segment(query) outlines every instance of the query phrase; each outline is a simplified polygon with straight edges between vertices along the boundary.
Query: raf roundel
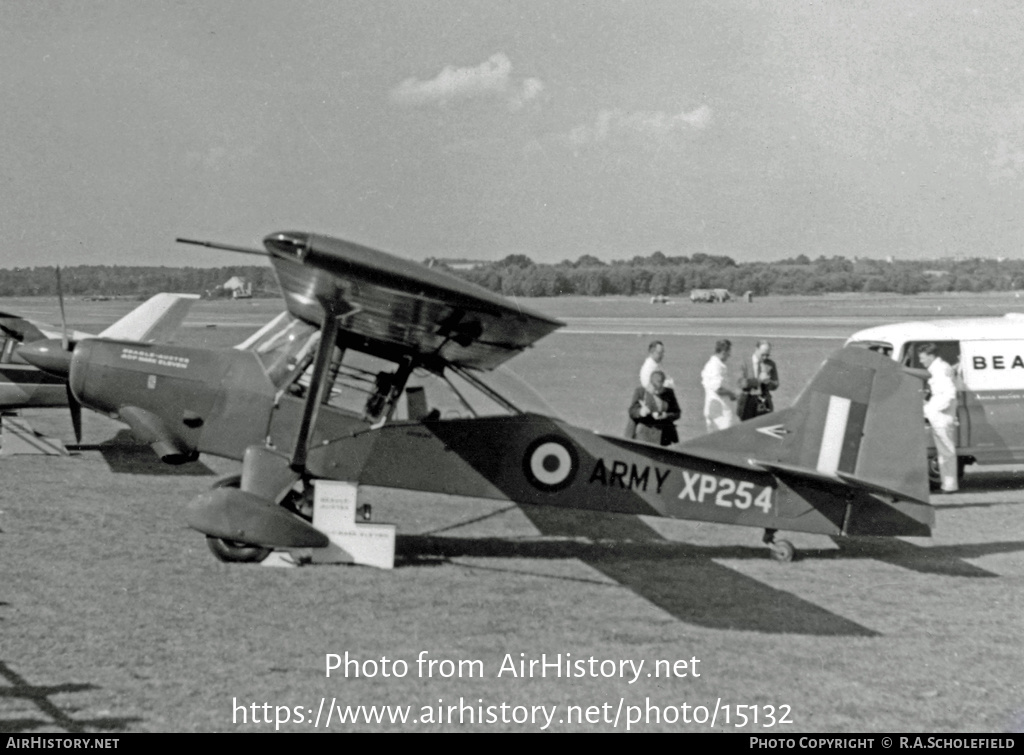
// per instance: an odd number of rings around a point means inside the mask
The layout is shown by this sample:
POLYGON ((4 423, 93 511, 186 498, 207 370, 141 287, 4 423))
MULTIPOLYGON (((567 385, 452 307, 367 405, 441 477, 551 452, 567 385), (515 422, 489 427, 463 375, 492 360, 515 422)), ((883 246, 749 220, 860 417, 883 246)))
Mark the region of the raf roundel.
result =
POLYGON ((543 491, 550 492, 563 489, 572 483, 578 467, 578 458, 575 450, 571 444, 563 438, 555 436, 547 436, 533 441, 527 449, 524 458, 524 471, 531 484, 543 491))

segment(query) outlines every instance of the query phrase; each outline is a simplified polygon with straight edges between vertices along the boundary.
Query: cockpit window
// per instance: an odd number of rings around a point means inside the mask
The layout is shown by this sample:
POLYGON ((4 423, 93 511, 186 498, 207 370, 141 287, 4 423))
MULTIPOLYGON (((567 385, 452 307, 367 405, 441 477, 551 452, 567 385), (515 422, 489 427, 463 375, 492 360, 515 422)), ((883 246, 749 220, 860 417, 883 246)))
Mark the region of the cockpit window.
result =
POLYGON ((422 368, 414 371, 406 385, 404 401, 400 403, 396 418, 417 421, 425 419, 460 419, 493 416, 506 416, 519 413, 514 405, 503 399, 477 380, 449 366, 443 376, 422 368))
POLYGON ((14 338, 12 338, 0 333, 0 364, 10 362, 15 346, 16 348, 17 343, 14 338))
MULTIPOLYGON (((440 374, 424 367, 410 368, 408 363, 398 363, 351 349, 344 352, 336 348, 325 378, 329 386, 324 395, 324 403, 369 422, 443 420, 516 415, 528 412, 557 416, 553 409, 533 389, 514 374, 503 368, 485 372, 448 365, 440 374)), ((317 333, 303 339, 303 323, 296 321, 254 340, 252 347, 281 391, 300 398, 305 397, 310 385, 312 366, 318 342, 317 333)))
POLYGON ((285 379, 307 355, 314 352, 319 332, 317 328, 289 315, 281 316, 242 346, 257 356, 275 386, 280 386, 285 379))
POLYGON ((530 412, 555 417, 560 416, 541 395, 529 384, 505 366, 500 366, 492 371, 484 373, 478 372, 469 373, 479 381, 487 385, 490 390, 500 395, 522 412, 530 412))
POLYGON ((449 366, 442 376, 424 369, 415 370, 407 383, 404 400, 400 404, 395 418, 413 420, 470 418, 496 416, 511 416, 530 411, 555 417, 554 412, 538 394, 515 375, 501 368, 490 372, 482 372, 449 366))

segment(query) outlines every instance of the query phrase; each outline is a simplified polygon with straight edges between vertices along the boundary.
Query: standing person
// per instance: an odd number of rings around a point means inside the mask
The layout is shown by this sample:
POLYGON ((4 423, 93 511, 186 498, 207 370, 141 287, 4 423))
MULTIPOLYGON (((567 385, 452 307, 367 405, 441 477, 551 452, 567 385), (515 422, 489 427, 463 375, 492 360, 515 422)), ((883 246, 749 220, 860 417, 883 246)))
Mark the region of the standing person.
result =
POLYGON ((725 338, 716 342, 715 352, 709 359, 702 371, 701 378, 705 393, 704 414, 708 432, 725 429, 739 423, 731 403, 737 400, 737 394, 729 388, 728 372, 726 362, 731 352, 731 342, 725 338))
POLYGON ((664 377, 664 385, 670 388, 675 387, 672 379, 665 374, 661 366, 661 363, 664 357, 664 344, 659 340, 649 343, 648 355, 641 367, 639 375, 640 377, 640 385, 646 388, 651 388, 650 379, 653 372, 657 370, 662 370, 664 377))
POLYGON ((741 375, 738 383, 742 393, 737 404, 737 413, 741 422, 774 411, 774 407, 771 392, 779 388, 779 379, 776 364, 770 357, 771 345, 767 340, 759 340, 751 358, 741 364, 741 375))
POLYGON ((676 443, 679 439, 674 422, 681 417, 681 411, 673 390, 664 385, 665 377, 663 371, 655 370, 650 376, 650 387, 641 386, 635 389, 628 413, 631 421, 627 426, 626 437, 666 446, 676 443))
POLYGON ((939 356, 934 343, 925 343, 918 347, 918 356, 921 363, 929 372, 928 387, 930 395, 924 406, 924 414, 931 427, 938 458, 942 492, 950 493, 958 491, 958 463, 956 451, 956 429, 957 395, 953 368, 939 356))

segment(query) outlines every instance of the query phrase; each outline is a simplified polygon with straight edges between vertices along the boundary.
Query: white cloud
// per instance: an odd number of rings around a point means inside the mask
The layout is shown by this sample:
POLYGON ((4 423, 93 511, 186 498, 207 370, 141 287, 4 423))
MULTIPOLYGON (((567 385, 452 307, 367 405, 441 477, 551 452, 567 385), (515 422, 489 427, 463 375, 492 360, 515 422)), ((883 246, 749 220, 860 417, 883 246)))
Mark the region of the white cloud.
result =
POLYGON ((508 103, 509 110, 515 111, 524 107, 526 103, 537 98, 544 91, 544 85, 542 81, 536 78, 527 78, 522 83, 520 91, 509 98, 508 103))
POLYGON ((476 67, 445 67, 434 79, 424 80, 409 77, 391 90, 390 99, 396 104, 410 106, 433 105, 444 105, 455 100, 483 97, 493 97, 503 99, 510 110, 519 110, 528 102, 537 98, 545 88, 543 82, 535 78, 530 78, 517 82, 511 77, 512 65, 506 54, 498 52, 476 67))
POLYGON ((611 139, 632 136, 639 136, 662 142, 676 135, 707 128, 711 121, 713 111, 706 105, 702 105, 689 112, 684 110, 672 115, 660 111, 650 112, 645 111, 629 112, 617 109, 603 110, 599 113, 593 124, 582 125, 572 129, 566 137, 573 146, 582 146, 604 142, 611 139))

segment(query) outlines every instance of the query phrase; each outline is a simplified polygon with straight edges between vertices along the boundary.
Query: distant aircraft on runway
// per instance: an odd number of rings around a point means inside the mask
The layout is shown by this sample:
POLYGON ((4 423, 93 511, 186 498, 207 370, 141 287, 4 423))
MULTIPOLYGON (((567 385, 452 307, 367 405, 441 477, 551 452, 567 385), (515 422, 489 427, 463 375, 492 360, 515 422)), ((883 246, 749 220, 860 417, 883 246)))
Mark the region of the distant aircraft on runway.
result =
MULTIPOLYGON (((204 246, 269 256, 291 315, 244 349, 217 350, 96 340, 79 342, 72 356, 69 385, 83 405, 119 418, 167 461, 187 461, 201 452, 243 460, 242 473, 198 497, 189 508, 189 525, 207 535, 211 550, 224 561, 259 561, 272 550, 326 547, 329 539, 310 523, 313 481, 317 478, 574 509, 584 518, 592 511, 716 522, 761 528, 776 560, 791 560, 794 546, 773 536, 780 529, 831 535, 930 536, 935 513, 928 503, 920 380, 883 355, 856 348, 841 349, 827 360, 794 406, 669 449, 577 428, 562 421, 533 393, 499 367, 563 324, 435 269, 342 240, 289 231, 264 238, 266 252, 203 242, 204 246)), ((34 362, 38 347, 26 347, 25 357, 34 362)))
MULTIPOLYGON (((64 378, 60 377, 66 371, 74 345, 89 338, 110 338, 152 342, 168 338, 178 329, 198 295, 159 293, 97 335, 36 322, 10 313, 0 312, 0 411, 33 408, 70 407, 77 442, 81 440, 81 412, 79 403, 71 395, 64 378), (56 370, 45 371, 25 361, 20 353, 25 344, 41 344, 36 360, 47 364, 56 363, 56 370)), ((63 301, 61 297, 61 309, 63 318, 63 301)))

